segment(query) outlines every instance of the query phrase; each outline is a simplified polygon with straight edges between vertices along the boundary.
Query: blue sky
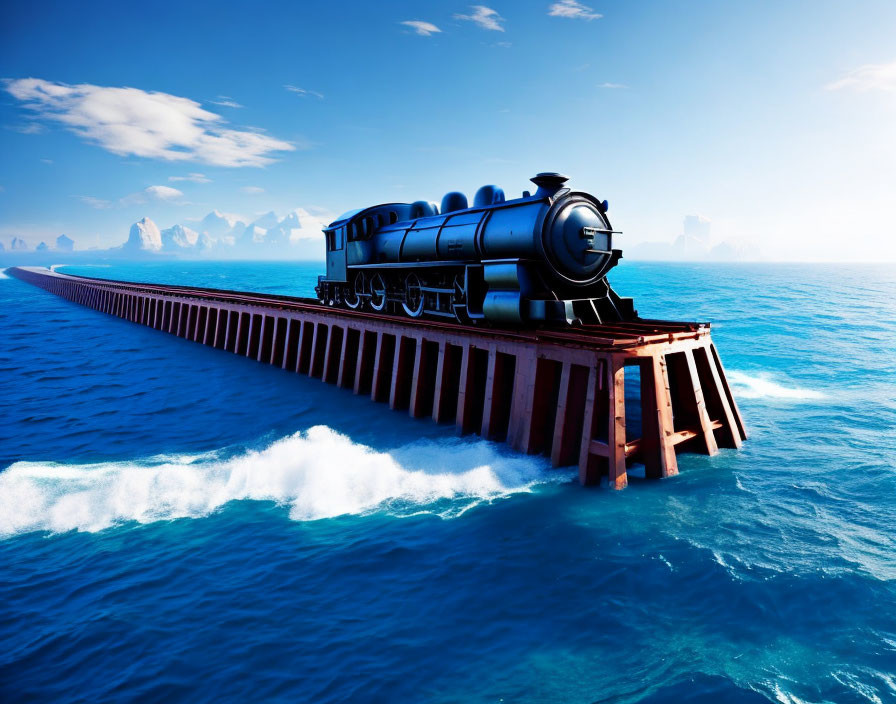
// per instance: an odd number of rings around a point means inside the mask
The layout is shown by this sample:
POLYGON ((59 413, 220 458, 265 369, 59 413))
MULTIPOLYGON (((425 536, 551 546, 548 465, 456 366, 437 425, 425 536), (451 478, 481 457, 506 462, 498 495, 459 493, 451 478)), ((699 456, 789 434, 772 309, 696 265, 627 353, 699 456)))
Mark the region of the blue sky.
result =
POLYGON ((212 3, 77 3, 5 2, 0 13, 0 188, 0 241, 19 234, 33 245, 66 232, 81 246, 119 244, 131 223, 147 214, 162 227, 200 217, 214 208, 251 218, 256 213, 304 208, 323 216, 376 202, 440 198, 447 189, 472 192, 483 183, 496 183, 516 194, 538 170, 562 170, 579 187, 610 200, 613 223, 625 232, 622 244, 675 238, 686 214, 709 216, 715 236, 754 241, 770 259, 896 260, 896 230, 892 213, 896 180, 896 2, 838 2, 495 2, 485 6, 453 2, 212 3))

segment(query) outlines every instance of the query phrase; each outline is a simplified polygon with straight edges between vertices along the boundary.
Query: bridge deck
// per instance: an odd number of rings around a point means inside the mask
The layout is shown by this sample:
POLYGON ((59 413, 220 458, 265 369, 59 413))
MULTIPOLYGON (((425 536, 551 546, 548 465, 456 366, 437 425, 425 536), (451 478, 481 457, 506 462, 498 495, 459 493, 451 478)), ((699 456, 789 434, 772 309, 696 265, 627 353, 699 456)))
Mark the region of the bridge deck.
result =
MULTIPOLYGON (((636 321, 597 325, 587 325, 567 330, 544 327, 513 329, 477 325, 474 329, 484 337, 580 345, 593 348, 619 348, 659 341, 693 338, 709 334, 711 327, 709 323, 640 319, 636 321)), ((368 311, 355 311, 323 305, 317 299, 221 289, 123 281, 66 274, 39 267, 18 267, 22 271, 28 271, 62 280, 147 295, 166 295, 197 299, 202 301, 249 305, 285 311, 313 313, 326 313, 344 318, 348 321, 360 319, 396 322, 396 316, 368 311)), ((467 332, 471 327, 459 323, 428 319, 397 318, 405 325, 416 328, 467 332)))

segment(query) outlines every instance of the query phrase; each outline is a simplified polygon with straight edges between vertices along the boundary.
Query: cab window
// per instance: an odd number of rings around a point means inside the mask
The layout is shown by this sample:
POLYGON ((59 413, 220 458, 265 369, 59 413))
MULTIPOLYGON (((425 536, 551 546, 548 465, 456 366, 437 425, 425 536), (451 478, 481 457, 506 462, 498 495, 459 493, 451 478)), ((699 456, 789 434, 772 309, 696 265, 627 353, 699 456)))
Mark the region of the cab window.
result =
POLYGON ((377 227, 375 218, 371 216, 357 220, 349 225, 348 235, 349 241, 367 240, 373 234, 377 227))
POLYGON ((329 251, 341 250, 344 246, 344 228, 337 228, 337 229, 327 232, 327 247, 329 251))

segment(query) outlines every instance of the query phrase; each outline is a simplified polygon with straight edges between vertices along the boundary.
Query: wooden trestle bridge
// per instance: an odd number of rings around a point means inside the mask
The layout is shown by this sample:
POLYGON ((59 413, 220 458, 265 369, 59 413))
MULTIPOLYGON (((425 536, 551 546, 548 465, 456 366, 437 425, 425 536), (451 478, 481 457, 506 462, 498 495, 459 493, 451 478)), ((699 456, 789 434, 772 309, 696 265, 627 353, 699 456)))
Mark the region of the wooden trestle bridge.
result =
POLYGON ((598 484, 605 475, 611 488, 624 488, 628 482, 627 465, 643 462, 647 478, 667 477, 678 473, 677 451, 691 450, 715 455, 719 447, 739 448, 747 436, 707 324, 651 320, 569 329, 493 329, 330 308, 310 299, 177 286, 125 282, 74 276, 34 267, 8 269, 9 274, 76 303, 203 344, 323 380, 419 417, 455 423, 459 431, 507 443, 520 452, 549 454, 553 466, 577 464, 582 485, 598 484), (639 392, 628 412, 640 422, 627 422, 625 370, 638 370, 639 392), (631 436, 640 425, 640 437, 631 436))

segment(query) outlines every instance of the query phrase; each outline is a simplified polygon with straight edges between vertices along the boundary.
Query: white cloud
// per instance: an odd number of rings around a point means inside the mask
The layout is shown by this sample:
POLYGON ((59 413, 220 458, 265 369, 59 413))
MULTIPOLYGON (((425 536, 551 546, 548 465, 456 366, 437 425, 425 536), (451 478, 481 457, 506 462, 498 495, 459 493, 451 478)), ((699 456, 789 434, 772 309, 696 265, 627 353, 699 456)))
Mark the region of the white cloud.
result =
POLYGON ((9 129, 24 134, 38 134, 43 132, 44 130, 43 126, 36 122, 32 122, 21 125, 11 125, 5 126, 9 129))
POLYGON ((264 189, 260 187, 254 186, 244 186, 241 190, 245 193, 254 195, 264 193, 264 189))
POLYGON ((162 185, 152 185, 141 191, 131 194, 120 199, 120 205, 125 206, 143 204, 151 200, 155 200, 178 205, 186 205, 187 203, 183 200, 184 194, 178 189, 162 185))
POLYGON ((455 14, 454 18, 459 20, 472 21, 483 29, 503 32, 505 28, 501 25, 505 20, 493 9, 486 6, 479 5, 475 5, 470 8, 474 11, 469 15, 455 14))
POLYGON ((149 92, 134 88, 105 87, 86 84, 71 85, 29 78, 6 81, 6 90, 41 118, 61 123, 77 135, 113 153, 174 161, 193 160, 226 167, 261 166, 275 161, 272 154, 296 149, 294 145, 252 129, 229 129, 221 116, 206 110, 193 100, 160 92, 149 92))
POLYGON ((824 87, 828 90, 852 89, 858 91, 896 91, 896 61, 888 64, 869 64, 861 66, 851 71, 844 77, 830 83, 824 87))
POLYGON ((439 33, 442 31, 435 25, 426 21, 414 20, 406 20, 399 23, 403 25, 409 27, 414 30, 415 33, 422 36, 429 36, 435 33, 439 33))
POLYGON ((144 192, 154 198, 166 201, 173 201, 181 199, 184 195, 180 190, 172 187, 161 185, 154 185, 146 188, 144 192))
POLYGON ((74 196, 84 203, 89 206, 96 209, 107 209, 112 208, 113 205, 110 201, 90 196, 74 196))
POLYGON ((593 12, 593 9, 580 3, 575 0, 560 0, 550 5, 548 14, 552 16, 575 19, 592 20, 602 18, 601 14, 593 12))
POLYGON ((603 89, 616 89, 625 88, 628 87, 624 84, 608 82, 604 82, 596 87, 603 89))
POLYGON ((212 181, 202 173, 190 173, 185 176, 171 176, 167 179, 171 182, 187 181, 198 183, 208 183, 212 181))
POLYGON ((236 108, 243 108, 244 106, 240 104, 235 101, 229 96, 219 95, 216 101, 210 101, 212 104, 225 107, 236 108))
POLYGON ((54 164, 54 162, 52 159, 42 158, 41 157, 40 161, 45 164, 50 165, 54 164))
POLYGON ((323 94, 315 91, 301 88, 293 85, 285 84, 284 87, 286 90, 297 94, 304 97, 313 96, 322 99, 324 98, 323 94))

